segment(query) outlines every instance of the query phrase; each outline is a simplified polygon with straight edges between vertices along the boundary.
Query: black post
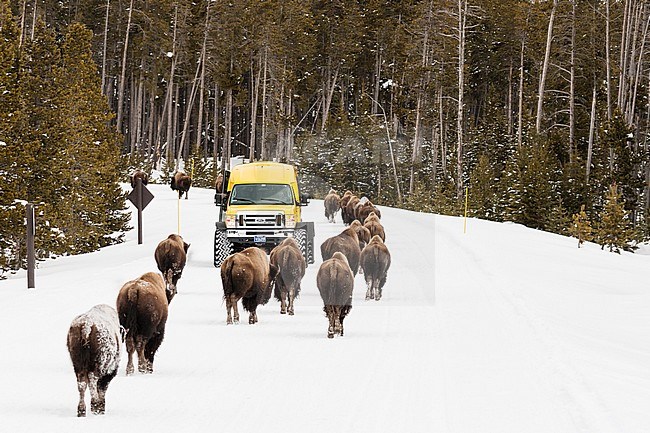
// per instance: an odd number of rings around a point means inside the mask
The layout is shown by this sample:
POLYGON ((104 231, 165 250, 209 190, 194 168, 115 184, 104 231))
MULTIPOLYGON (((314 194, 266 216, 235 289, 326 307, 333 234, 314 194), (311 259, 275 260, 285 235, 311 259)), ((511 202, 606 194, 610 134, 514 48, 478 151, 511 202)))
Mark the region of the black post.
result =
POLYGON ((138 244, 142 244, 143 240, 142 239, 142 208, 143 210, 142 202, 142 198, 143 191, 142 184, 142 180, 139 176, 136 179, 137 199, 138 219, 138 244))
POLYGON ((27 204, 26 207, 27 235, 26 246, 27 244, 27 264, 28 284, 28 288, 35 288, 34 274, 35 264, 34 238, 35 236, 35 227, 34 204, 27 204))

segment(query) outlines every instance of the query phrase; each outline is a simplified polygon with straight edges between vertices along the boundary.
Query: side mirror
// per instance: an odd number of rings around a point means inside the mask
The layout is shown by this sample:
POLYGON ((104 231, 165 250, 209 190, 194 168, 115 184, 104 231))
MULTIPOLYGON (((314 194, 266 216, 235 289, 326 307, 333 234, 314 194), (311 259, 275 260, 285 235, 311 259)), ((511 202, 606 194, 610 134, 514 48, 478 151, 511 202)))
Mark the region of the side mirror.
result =
POLYGON ((299 205, 302 206, 307 206, 309 203, 310 198, 311 200, 311 195, 306 193, 305 194, 301 194, 300 198, 300 202, 299 205))
POLYGON ((216 192, 214 198, 215 204, 218 206, 224 207, 226 204, 228 195, 226 194, 216 192))

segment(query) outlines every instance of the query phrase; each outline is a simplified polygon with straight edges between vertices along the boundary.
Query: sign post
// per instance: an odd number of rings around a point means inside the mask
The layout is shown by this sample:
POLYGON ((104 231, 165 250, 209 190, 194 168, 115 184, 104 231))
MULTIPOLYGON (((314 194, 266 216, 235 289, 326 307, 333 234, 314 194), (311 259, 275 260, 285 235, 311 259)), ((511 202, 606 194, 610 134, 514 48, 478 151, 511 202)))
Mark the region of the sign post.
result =
POLYGON ((34 248, 35 228, 35 224, 34 205, 29 202, 26 206, 27 241, 26 239, 27 253, 27 259, 28 289, 35 288, 35 280, 34 276, 35 264, 35 252, 34 248))
POLYGON ((142 178, 136 178, 136 185, 134 189, 127 197, 130 201, 134 204, 138 211, 138 244, 142 244, 142 212, 151 201, 154 197, 150 191, 142 183, 142 178))

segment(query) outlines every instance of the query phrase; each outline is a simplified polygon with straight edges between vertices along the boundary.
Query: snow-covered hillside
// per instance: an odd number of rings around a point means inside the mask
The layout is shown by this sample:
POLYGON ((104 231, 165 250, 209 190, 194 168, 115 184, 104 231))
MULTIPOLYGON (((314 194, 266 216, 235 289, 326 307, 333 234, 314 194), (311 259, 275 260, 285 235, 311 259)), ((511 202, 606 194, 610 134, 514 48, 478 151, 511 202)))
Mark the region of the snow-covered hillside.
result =
MULTIPOLYGON (((217 211, 211 190, 192 189, 181 203, 181 234, 191 245, 188 262, 170 310, 165 339, 158 351, 152 375, 125 376, 126 355, 107 393, 106 415, 76 419, 77 385, 64 341, 72 318, 99 303, 114 304, 119 288, 127 281, 156 268, 153 253, 158 242, 177 229, 177 197, 166 185, 149 185, 155 198, 144 212, 144 244, 138 246, 136 230, 129 232, 127 242, 95 253, 43 262, 36 271, 36 289, 28 291, 24 272, 0 282, 0 432, 107 432, 128 431, 185 432, 367 432, 550 433, 578 432, 643 433, 650 429, 650 256, 637 254, 611 254, 592 244, 578 250, 575 240, 508 224, 471 220, 464 235, 462 219, 380 208, 393 261, 381 302, 365 301, 365 286, 362 275, 356 277, 353 308, 346 321, 346 336, 327 340, 327 322, 315 282, 321 254, 307 270, 294 316, 279 315, 279 303, 273 300, 258 309, 259 324, 249 326, 244 313, 241 324, 227 326, 219 272, 212 266, 212 238, 217 211)), ((344 229, 338 215, 336 224, 327 224, 321 201, 314 200, 304 211, 305 219, 316 222, 316 245, 344 229)))

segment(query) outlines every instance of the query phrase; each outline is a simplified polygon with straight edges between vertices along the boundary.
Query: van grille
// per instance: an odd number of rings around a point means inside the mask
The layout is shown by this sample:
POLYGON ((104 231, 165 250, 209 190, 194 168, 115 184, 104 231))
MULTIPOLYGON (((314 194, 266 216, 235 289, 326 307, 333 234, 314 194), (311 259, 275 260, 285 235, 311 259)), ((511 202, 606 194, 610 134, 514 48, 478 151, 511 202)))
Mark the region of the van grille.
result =
POLYGON ((263 228, 282 227, 284 226, 284 215, 281 213, 239 213, 237 216, 237 227, 263 228))

